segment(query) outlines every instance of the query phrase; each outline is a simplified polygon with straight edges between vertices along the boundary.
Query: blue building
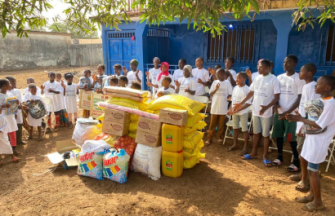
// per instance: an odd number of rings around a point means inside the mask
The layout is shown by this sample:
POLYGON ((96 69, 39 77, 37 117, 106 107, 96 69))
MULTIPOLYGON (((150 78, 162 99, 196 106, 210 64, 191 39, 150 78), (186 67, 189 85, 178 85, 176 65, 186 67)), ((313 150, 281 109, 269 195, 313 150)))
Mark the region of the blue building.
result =
MULTIPOLYGON (((292 15, 295 9, 278 9, 274 10, 261 11, 255 18, 253 22, 249 20, 237 21, 224 17, 223 24, 227 25, 227 31, 223 33, 221 37, 212 37, 209 33, 197 32, 191 28, 187 30, 187 22, 169 22, 159 26, 152 26, 135 20, 128 24, 122 23, 119 27, 122 31, 116 31, 105 26, 102 27, 103 50, 104 63, 107 67, 107 74, 113 74, 113 65, 119 63, 129 68, 129 61, 134 58, 139 59, 139 70, 146 71, 152 67, 152 59, 157 56, 163 61, 167 61, 172 65, 171 72, 175 69, 180 58, 185 58, 189 64, 194 66, 196 57, 204 57, 204 68, 219 64, 224 67, 224 59, 229 56, 234 57, 235 61, 234 69, 238 72, 248 66, 253 72, 257 71, 256 64, 259 59, 265 58, 273 61, 275 65, 274 70, 275 74, 279 74, 283 73, 283 61, 286 55, 290 54, 294 54, 298 56, 299 62, 296 70, 298 71, 303 64, 311 62, 315 63, 318 67, 318 75, 331 74, 335 68, 335 38, 334 23, 330 22, 326 22, 322 28, 316 24, 313 28, 309 26, 303 31, 298 31, 296 26, 292 25, 292 15)), ((313 13, 316 15, 320 12, 314 9, 313 13)))

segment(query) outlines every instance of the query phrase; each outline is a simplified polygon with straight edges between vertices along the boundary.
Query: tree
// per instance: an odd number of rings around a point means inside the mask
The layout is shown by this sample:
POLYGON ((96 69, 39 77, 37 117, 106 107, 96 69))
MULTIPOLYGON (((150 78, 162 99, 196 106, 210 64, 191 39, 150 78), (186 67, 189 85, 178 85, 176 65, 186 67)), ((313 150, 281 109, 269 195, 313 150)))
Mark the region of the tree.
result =
MULTIPOLYGON (((95 39, 99 38, 98 36, 98 32, 93 30, 88 33, 87 32, 83 32, 78 26, 73 28, 69 27, 71 26, 66 23, 62 22, 55 22, 48 27, 51 32, 55 32, 68 33, 72 34, 72 38, 81 39, 95 39)), ((85 28, 89 28, 86 24, 84 27, 85 28)))
MULTIPOLYGON (((188 20, 188 28, 193 23, 192 27, 198 31, 209 31, 214 35, 215 33, 220 34, 225 27, 220 21, 226 16, 239 20, 245 17, 252 18, 259 10, 258 2, 264 2, 261 0, 131 0, 132 3, 131 8, 137 11, 141 19, 149 24, 158 24, 179 19, 180 22, 184 20, 188 20), (230 12, 232 16, 225 13, 230 12)), ((85 35, 97 30, 96 26, 100 27, 102 22, 117 29, 122 20, 129 23, 131 14, 128 4, 129 0, 63 0, 70 6, 62 12, 66 15, 66 23, 73 28, 79 28, 85 35)), ((46 26, 46 19, 42 16, 42 12, 46 11, 52 7, 49 0, 0 0, 0 26, 3 38, 9 30, 16 29, 18 37, 28 36, 29 30, 35 26, 37 28, 42 28, 46 26)), ((326 19, 330 19, 334 22, 335 13, 334 0, 299 0, 299 10, 293 14, 295 22, 300 25, 300 29, 304 29, 304 25, 312 25, 316 22, 323 24, 326 19), (309 6, 316 4, 325 7, 320 16, 316 17, 311 16, 309 6)))

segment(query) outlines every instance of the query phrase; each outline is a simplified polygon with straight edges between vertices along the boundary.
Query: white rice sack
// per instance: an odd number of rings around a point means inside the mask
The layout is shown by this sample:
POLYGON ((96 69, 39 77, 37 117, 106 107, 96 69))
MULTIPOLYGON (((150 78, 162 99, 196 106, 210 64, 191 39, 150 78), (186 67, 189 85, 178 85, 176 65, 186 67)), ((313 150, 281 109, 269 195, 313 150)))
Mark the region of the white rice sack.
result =
POLYGON ((131 169, 135 171, 135 172, 139 172, 149 176, 150 178, 154 180, 158 180, 161 176, 160 166, 161 162, 162 147, 150 147, 145 145, 139 144, 138 144, 134 154, 133 159, 131 165, 131 169))
POLYGON ((99 152, 103 152, 111 148, 104 140, 86 140, 82 146, 81 151, 81 152, 85 152, 83 153, 89 152, 93 152, 97 153, 99 152))
POLYGON ((93 140, 96 136, 102 132, 101 128, 100 130, 96 125, 85 124, 77 122, 73 133, 72 138, 75 142, 75 143, 79 145, 83 145, 86 140, 93 140))

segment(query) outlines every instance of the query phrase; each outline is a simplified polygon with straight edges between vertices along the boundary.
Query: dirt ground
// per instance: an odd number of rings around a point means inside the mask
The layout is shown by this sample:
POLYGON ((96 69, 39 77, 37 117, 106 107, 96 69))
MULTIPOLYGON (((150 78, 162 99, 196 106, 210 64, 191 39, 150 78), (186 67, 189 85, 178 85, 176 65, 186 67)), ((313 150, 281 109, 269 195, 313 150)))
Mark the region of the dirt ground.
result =
MULTIPOLYGON (((175 179, 163 176, 160 180, 154 181, 141 174, 132 172, 129 174, 128 183, 120 184, 107 180, 100 181, 92 178, 78 176, 75 169, 66 170, 59 168, 53 172, 39 175, 53 166, 44 155, 55 151, 55 145, 56 141, 71 139, 72 130, 63 128, 57 132, 50 134, 41 142, 35 140, 29 141, 28 145, 17 148, 24 153, 21 163, 13 164, 8 157, 4 159, 4 163, 0 168, 0 215, 107 215, 244 215, 298 215, 335 215, 335 166, 331 165, 328 173, 324 173, 326 166, 325 162, 321 167, 322 175, 322 193, 325 205, 328 209, 317 213, 307 213, 301 209, 303 205, 295 202, 294 197, 306 195, 293 189, 297 183, 289 181, 286 168, 290 163, 290 154, 285 153, 284 164, 280 167, 265 168, 261 159, 250 161, 239 160, 238 152, 227 152, 225 148, 233 143, 229 139, 226 145, 213 144, 202 149, 206 154, 206 158, 193 168, 185 171, 180 178, 175 179)), ((45 81, 46 73, 42 71, 34 70, 28 72, 24 71, 6 73, 1 73, 1 77, 8 75, 14 75, 18 80, 18 87, 25 86, 25 77, 34 77, 37 83, 45 81)), ((274 160, 277 153, 273 151, 269 157, 274 160)), ((76 71, 83 70, 78 68, 71 68, 76 71)), ((259 147, 259 156, 263 148, 259 147)), ((65 68, 61 70, 61 72, 67 72, 65 68)))

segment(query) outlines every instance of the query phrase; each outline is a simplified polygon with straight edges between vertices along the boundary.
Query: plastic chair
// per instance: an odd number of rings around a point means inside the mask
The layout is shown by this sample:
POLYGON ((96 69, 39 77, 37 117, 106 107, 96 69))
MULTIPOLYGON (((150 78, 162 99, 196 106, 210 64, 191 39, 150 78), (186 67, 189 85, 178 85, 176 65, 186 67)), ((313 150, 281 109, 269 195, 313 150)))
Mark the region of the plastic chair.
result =
POLYGON ((329 146, 328 150, 330 153, 329 158, 326 160, 324 161, 327 162, 327 166, 325 172, 328 172, 329 167, 331 162, 335 163, 334 151, 335 149, 335 137, 331 142, 330 146, 329 146))
MULTIPOLYGON (((233 139, 233 136, 228 136, 229 134, 233 132, 233 122, 234 121, 230 120, 226 123, 226 129, 225 136, 223 142, 223 146, 225 143, 227 138, 228 139, 233 139)), ((252 121, 251 121, 249 122, 248 123, 248 131, 250 132, 251 127, 252 123, 252 121)), ((243 141, 244 141, 244 138, 238 138, 238 140, 243 141)), ((251 141, 251 137, 249 135, 249 141, 251 141)))
POLYGON ((48 128, 53 132, 53 128, 49 126, 48 121, 50 110, 50 106, 52 106, 53 105, 52 100, 51 98, 46 97, 42 97, 42 99, 45 105, 46 105, 47 113, 43 118, 45 123, 44 133, 43 137, 44 139, 48 128))

